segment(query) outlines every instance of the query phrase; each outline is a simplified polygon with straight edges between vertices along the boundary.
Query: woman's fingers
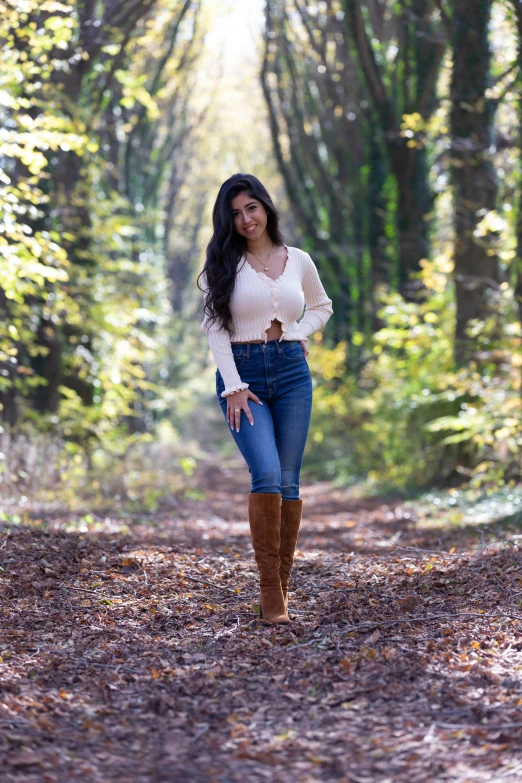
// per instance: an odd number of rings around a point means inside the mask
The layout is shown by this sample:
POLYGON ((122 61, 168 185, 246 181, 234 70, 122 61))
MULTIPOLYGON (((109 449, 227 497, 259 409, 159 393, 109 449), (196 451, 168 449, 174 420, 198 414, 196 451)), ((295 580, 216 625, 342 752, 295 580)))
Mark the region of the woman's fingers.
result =
POLYGON ((248 398, 241 402, 231 403, 227 410, 227 414, 226 418, 229 426, 239 432, 242 411, 244 412, 251 426, 254 426, 254 419, 248 403, 248 399, 253 399, 258 404, 263 405, 264 403, 260 400, 258 396, 251 392, 250 391, 248 398))
POLYGON ((227 410, 227 421, 230 427, 233 429, 234 427, 235 418, 234 407, 237 407, 231 405, 227 410))
MULTIPOLYGON (((236 410, 237 404, 236 406, 228 408, 227 413, 227 420, 231 429, 235 428, 237 432, 239 432, 240 426, 241 413, 244 408, 236 410)), ((246 412, 248 417, 250 412, 246 412)))
POLYGON ((236 418, 237 416, 241 416, 241 411, 236 412, 235 409, 239 406, 235 405, 229 409, 230 416, 229 417, 229 424, 233 430, 236 425, 236 418))
MULTIPOLYGON (((246 402, 245 404, 245 413, 249 421, 252 426, 254 425, 254 420, 250 408, 246 402)), ((250 393, 249 399, 253 399, 257 404, 262 405, 264 404, 259 398, 258 396, 251 392, 250 393)))
POLYGON ((244 408, 237 410, 233 409, 233 421, 232 428, 236 427, 235 428, 238 433, 240 429, 241 413, 243 410, 251 425, 253 425, 253 418, 247 403, 244 403, 244 408))

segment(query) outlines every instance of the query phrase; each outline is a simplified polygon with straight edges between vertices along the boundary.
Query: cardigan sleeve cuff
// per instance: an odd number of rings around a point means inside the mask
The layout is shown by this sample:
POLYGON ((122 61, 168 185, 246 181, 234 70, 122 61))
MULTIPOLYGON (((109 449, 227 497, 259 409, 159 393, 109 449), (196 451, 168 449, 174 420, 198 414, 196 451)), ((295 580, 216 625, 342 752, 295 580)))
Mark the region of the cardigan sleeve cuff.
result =
POLYGON ((231 395, 238 391, 248 388, 249 384, 245 382, 242 382, 234 386, 228 387, 221 393, 221 397, 226 397, 231 395))

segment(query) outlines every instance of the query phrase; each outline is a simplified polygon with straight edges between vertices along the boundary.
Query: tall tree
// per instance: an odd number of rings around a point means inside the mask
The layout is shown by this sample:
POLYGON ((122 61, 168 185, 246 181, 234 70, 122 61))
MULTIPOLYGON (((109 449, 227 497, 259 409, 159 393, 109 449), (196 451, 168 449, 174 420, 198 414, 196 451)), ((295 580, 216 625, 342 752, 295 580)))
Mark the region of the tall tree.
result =
POLYGON ((345 45, 341 17, 330 10, 325 14, 318 14, 300 2, 288 3, 277 0, 269 0, 266 5, 266 43, 261 77, 277 160, 305 244, 315 256, 329 285, 334 303, 333 327, 335 339, 347 338, 356 330, 369 331, 371 320, 371 280, 386 278, 386 263, 378 239, 372 242, 369 235, 382 236, 382 189, 386 173, 379 165, 380 153, 378 144, 365 145, 364 92, 357 80, 356 65, 345 45))
MULTIPOLYGON (((101 303, 107 295, 120 297, 121 323, 128 326, 124 350, 119 354, 129 382, 120 398, 123 410, 146 375, 139 366, 140 345, 147 344, 144 316, 154 295, 154 286, 143 286, 139 274, 148 275, 149 255, 132 252, 157 234, 157 210, 137 220, 137 203, 143 199, 139 171, 147 172, 146 188, 157 206, 168 205, 174 189, 167 187, 174 159, 173 150, 183 144, 188 134, 183 98, 188 92, 165 85, 165 74, 180 87, 182 70, 187 74, 194 60, 194 17, 199 0, 179 0, 175 4, 159 0, 142 0, 124 5, 113 0, 79 2, 67 5, 31 0, 23 4, 8 4, 9 13, 0 18, 0 36, 4 42, 2 85, 8 100, 9 139, 2 149, 9 178, 3 177, 2 222, 8 226, 5 254, 11 260, 10 268, 0 268, 0 301, 6 328, 0 327, 0 360, 7 370, 0 382, 0 403, 5 419, 14 424, 18 414, 16 400, 24 398, 41 413, 56 413, 61 400, 77 398, 88 407, 100 401, 101 365, 120 333, 101 303), (150 139, 135 167, 132 194, 125 187, 123 150, 132 131, 139 144, 142 126, 150 139), (155 10, 166 34, 156 36, 154 52, 149 52, 149 32, 155 23, 155 10), (158 119, 164 110, 164 124, 158 119)), ((114 367, 115 386, 122 374, 114 367)), ((114 405, 109 405, 113 417, 117 414, 114 405)))
MULTIPOLYGON (((146 46, 140 41, 137 56, 133 58, 137 78, 142 74, 147 74, 148 78, 144 85, 158 108, 153 114, 141 103, 123 109, 119 125, 132 127, 123 146, 115 142, 119 148, 124 146, 121 170, 122 186, 137 224, 144 227, 142 239, 149 249, 154 246, 163 258, 168 277, 172 282, 171 302, 174 312, 181 313, 184 292, 192 274, 193 260, 187 252, 179 252, 173 239, 172 224, 179 192, 190 164, 196 129, 203 123, 206 108, 192 111, 191 97, 197 89, 195 64, 199 56, 202 34, 198 22, 200 0, 183 0, 178 11, 165 20, 157 19, 149 28, 146 46), (157 213, 162 227, 161 237, 158 236, 157 226, 150 216, 157 213), (189 15, 193 22, 188 30, 182 23, 189 15)), ((199 231, 202 211, 198 210, 193 224, 189 229, 194 235, 199 231)))
POLYGON ((459 364, 466 363, 474 352, 474 341, 466 334, 471 320, 485 320, 492 312, 490 305, 491 294, 498 288, 499 280, 498 260, 492 243, 493 233, 486 230, 477 232, 477 226, 496 205, 497 181, 494 164, 488 151, 491 147, 494 106, 485 93, 490 85, 491 54, 488 32, 493 0, 477 0, 472 4, 464 0, 452 0, 453 64, 450 92, 451 102, 451 173, 454 197, 456 316, 455 357, 459 364))
POLYGON ((435 200, 428 181, 428 149, 404 131, 404 115, 416 115, 426 126, 438 104, 437 82, 447 38, 438 10, 431 0, 409 0, 389 6, 376 0, 330 0, 315 5, 301 0, 268 0, 266 7, 266 41, 262 79, 277 159, 305 241, 312 247, 331 286, 334 309, 333 326, 338 340, 360 330, 368 334, 380 325, 373 300, 375 288, 381 282, 397 284, 405 297, 413 296, 419 282, 410 280, 410 273, 420 270, 419 261, 429 255, 429 222, 435 200))
POLYGON ((517 242, 515 262, 516 266, 515 273, 515 295, 518 306, 519 320, 522 328, 522 3, 518 0, 512 0, 515 16, 518 37, 517 44, 517 74, 518 96, 518 137, 519 159, 519 182, 516 231, 517 238, 517 242))
POLYGON ((427 149, 422 145, 418 146, 410 141, 401 130, 402 116, 416 113, 427 123, 437 105, 437 81, 441 63, 447 44, 445 32, 438 16, 437 4, 429 0, 402 0, 388 9, 387 3, 376 0, 343 0, 348 36, 357 54, 361 76, 365 82, 397 189, 396 221, 398 241, 400 289, 407 298, 416 287, 408 278, 410 273, 419 271, 420 260, 429 256, 429 218, 433 205, 433 195, 428 180, 427 149), (382 54, 387 35, 393 41, 394 55, 387 57, 382 54))

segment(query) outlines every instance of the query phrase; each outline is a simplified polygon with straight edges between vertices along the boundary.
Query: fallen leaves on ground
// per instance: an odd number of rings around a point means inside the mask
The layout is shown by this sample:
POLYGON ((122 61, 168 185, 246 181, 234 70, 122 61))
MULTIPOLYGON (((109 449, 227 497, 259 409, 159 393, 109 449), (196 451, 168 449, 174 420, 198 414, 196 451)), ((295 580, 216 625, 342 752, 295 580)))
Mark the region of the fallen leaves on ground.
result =
POLYGON ((411 514, 403 516, 399 500, 355 499, 323 483, 303 488, 303 524, 291 587, 291 627, 267 627, 255 619, 256 574, 245 514, 248 483, 221 477, 216 466, 196 476, 206 497, 181 503, 175 513, 129 517, 113 509, 88 525, 58 511, 0 527, 3 638, 0 645, 0 760, 4 781, 217 781, 337 781, 375 783, 515 781, 522 779, 522 579, 518 538, 508 531, 488 537, 473 530, 443 531, 418 526, 411 514))

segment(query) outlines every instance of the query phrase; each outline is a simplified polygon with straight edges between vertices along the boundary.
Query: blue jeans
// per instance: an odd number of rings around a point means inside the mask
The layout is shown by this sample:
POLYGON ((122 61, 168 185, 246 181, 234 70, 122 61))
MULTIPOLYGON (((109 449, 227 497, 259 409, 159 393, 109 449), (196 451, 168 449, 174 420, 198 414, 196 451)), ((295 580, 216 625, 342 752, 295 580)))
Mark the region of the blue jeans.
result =
MULTIPOLYGON (((241 380, 249 384, 249 389, 265 404, 261 405, 249 398, 248 403, 255 425, 250 424, 243 410, 238 431, 229 429, 249 468, 252 484, 251 493, 281 493, 283 499, 299 499, 299 480, 303 456, 309 429, 312 406, 312 382, 310 370, 299 340, 285 341, 271 340, 266 343, 244 343, 232 345, 232 351, 241 380)), ((226 420, 227 399, 220 396, 225 387, 220 371, 216 370, 216 393, 226 420)))

